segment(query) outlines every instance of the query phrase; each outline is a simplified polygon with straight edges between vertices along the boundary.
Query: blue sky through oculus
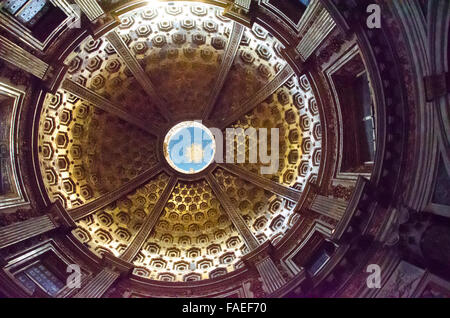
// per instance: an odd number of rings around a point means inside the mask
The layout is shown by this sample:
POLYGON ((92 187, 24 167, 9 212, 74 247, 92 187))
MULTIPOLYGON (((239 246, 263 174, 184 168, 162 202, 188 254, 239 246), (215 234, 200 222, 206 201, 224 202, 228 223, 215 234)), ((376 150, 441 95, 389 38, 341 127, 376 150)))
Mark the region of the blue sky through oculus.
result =
POLYGON ((187 174, 192 174, 197 173, 205 169, 211 163, 214 158, 215 148, 214 138, 210 131, 204 126, 198 122, 182 122, 171 129, 166 136, 164 145, 166 158, 169 164, 177 171, 187 174))

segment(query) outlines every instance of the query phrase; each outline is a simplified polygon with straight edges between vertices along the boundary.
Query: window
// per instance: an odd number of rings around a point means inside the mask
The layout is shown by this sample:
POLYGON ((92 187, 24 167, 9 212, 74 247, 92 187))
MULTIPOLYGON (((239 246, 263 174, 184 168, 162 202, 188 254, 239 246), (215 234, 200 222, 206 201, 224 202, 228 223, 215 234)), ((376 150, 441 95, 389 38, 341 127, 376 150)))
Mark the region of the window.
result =
POLYGON ((321 247, 316 250, 309 261, 307 263, 305 267, 309 274, 312 276, 316 275, 323 267, 328 261, 333 253, 335 249, 335 247, 332 243, 328 242, 326 242, 321 245, 321 247))
POLYGON ((55 296, 64 286, 63 281, 56 276, 40 261, 38 261, 28 267, 24 270, 16 274, 16 278, 32 293, 35 294, 38 288, 47 294, 51 296, 55 296))
POLYGON ((47 251, 36 258, 36 257, 24 263, 14 270, 13 275, 33 296, 42 297, 49 296, 54 297, 65 287, 65 283, 68 275, 66 272, 67 265, 52 251, 47 251))
POLYGON ((319 255, 315 258, 310 266, 309 265, 308 271, 311 275, 315 275, 325 264, 330 258, 330 256, 325 250, 321 250, 319 255))
MULTIPOLYGON (((14 277, 15 285, 22 290, 22 292, 26 291, 29 296, 41 298, 44 297, 51 297, 66 296, 76 291, 75 289, 65 287, 67 280, 72 271, 68 271, 69 266, 75 261, 59 248, 51 238, 41 243, 28 248, 12 257, 7 259, 7 264, 2 268, 10 277, 14 277)), ((86 277, 93 274, 80 268, 81 272, 81 281, 86 277)))
POLYGON ((40 41, 45 41, 51 33, 61 25, 67 17, 67 16, 60 8, 55 6, 48 0, 4 0, 2 3, 4 12, 31 32, 34 37, 40 41))

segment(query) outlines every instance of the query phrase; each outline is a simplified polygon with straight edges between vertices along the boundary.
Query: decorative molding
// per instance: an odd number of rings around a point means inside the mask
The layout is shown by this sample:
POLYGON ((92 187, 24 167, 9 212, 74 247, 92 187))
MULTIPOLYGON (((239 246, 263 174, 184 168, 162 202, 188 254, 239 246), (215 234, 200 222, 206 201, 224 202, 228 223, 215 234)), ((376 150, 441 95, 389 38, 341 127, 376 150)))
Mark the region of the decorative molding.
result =
POLYGON ((301 34, 301 38, 296 48, 297 51, 303 61, 307 60, 323 41, 333 30, 335 28, 336 24, 325 8, 322 6, 318 0, 313 0, 309 5, 301 21, 301 25, 299 28, 299 34, 301 34))
POLYGON ((252 24, 251 14, 251 10, 252 0, 234 0, 227 6, 225 8, 223 15, 240 23, 247 27, 251 28, 252 24))
POLYGON ((88 18, 91 22, 96 20, 102 16, 106 14, 105 13, 101 6, 100 6, 96 0, 74 0, 74 1, 88 18))
POLYGON ((55 229, 60 228, 67 232, 76 227, 76 225, 58 201, 49 206, 46 214, 38 217, 34 217, 27 220, 0 227, 0 249, 13 245, 28 239, 45 233, 55 229))
POLYGON ((266 289, 268 293, 272 293, 282 287, 286 282, 273 261, 269 256, 259 261, 255 265, 255 266, 263 281, 266 289))
POLYGON ((256 185, 264 189, 274 193, 278 195, 295 203, 298 203, 301 197, 302 192, 296 189, 285 186, 271 180, 260 175, 251 172, 246 169, 239 166, 235 164, 228 164, 219 164, 220 167, 243 179, 256 185))
POLYGON ((290 66, 287 63, 286 66, 268 83, 247 100, 243 101, 239 108, 240 110, 236 112, 231 116, 220 123, 220 128, 225 128, 238 120, 243 116, 259 105, 261 103, 270 95, 272 94, 295 74, 290 66))
POLYGON ((51 67, 46 63, 40 59, 17 45, 6 38, 0 35, 0 58, 33 75, 40 79, 44 79, 44 78, 51 67))
MULTIPOLYGON (((330 237, 332 233, 331 229, 317 221, 316 221, 313 226, 308 233, 297 246, 292 249, 286 254, 282 255, 281 263, 287 270, 293 273, 293 275, 297 275, 300 273, 305 271, 303 267, 300 266, 303 264, 298 264, 298 261, 294 261, 300 254, 310 256, 314 249, 326 239, 330 237)), ((304 257, 302 255, 302 261, 306 261, 304 257)))
POLYGON ((233 205, 227 195, 223 190, 213 175, 210 173, 206 175, 206 179, 215 194, 220 202, 231 221, 243 238, 249 249, 252 250, 257 249, 260 244, 259 243, 256 238, 250 230, 239 212, 233 205))
POLYGON ((49 215, 43 215, 43 216, 32 218, 28 220, 16 223, 6 226, 0 228, 0 249, 13 245, 28 239, 34 237, 52 230, 56 228, 57 226, 53 220, 49 215))
POLYGON ((48 213, 52 218, 53 221, 61 228, 66 232, 69 232, 78 226, 76 224, 75 222, 64 207, 60 201, 55 201, 49 208, 48 213))
MULTIPOLYGON (((447 73, 447 92, 449 92, 450 84, 449 78, 450 58, 449 46, 450 44, 449 28, 450 20, 450 2, 446 1, 428 1, 427 16, 426 23, 427 21, 428 48, 430 64, 432 72, 430 73, 439 74, 445 72, 447 73)), ((450 116, 449 112, 450 108, 450 100, 448 96, 442 97, 434 102, 433 108, 437 108, 437 120, 439 124, 439 147, 441 151, 442 158, 450 171, 450 116)))
POLYGON ((297 204, 295 211, 297 213, 304 214, 310 207, 313 201, 316 194, 319 190, 316 184, 312 182, 308 181, 302 193, 301 199, 300 200, 297 204))
POLYGON ((145 72, 134 55, 130 51, 125 43, 121 37, 116 31, 112 31, 105 36, 110 43, 114 48, 119 55, 123 60, 142 87, 152 100, 157 106, 161 114, 168 120, 170 120, 170 115, 167 110, 166 103, 162 97, 158 94, 156 89, 151 81, 149 77, 145 72))
POLYGON ((98 94, 87 88, 69 79, 65 79, 62 84, 61 88, 78 97, 90 103, 94 106, 104 111, 117 116, 122 119, 147 132, 157 136, 162 129, 159 123, 147 123, 131 115, 127 112, 98 94))
POLYGON ((119 199, 150 180, 162 171, 162 166, 160 163, 147 170, 135 178, 126 183, 119 188, 100 197, 79 207, 70 210, 69 212, 71 216, 75 221, 82 219, 100 209, 119 199))
POLYGON ((430 102, 443 96, 446 96, 450 91, 450 76, 448 72, 430 75, 424 77, 424 83, 426 98, 427 102, 430 102))
POLYGON ((207 120, 215 106, 217 99, 222 89, 231 67, 233 63, 241 42, 241 39, 244 33, 244 27, 234 21, 233 28, 222 62, 219 73, 213 87, 208 99, 205 104, 204 108, 203 116, 203 120, 207 120))
MULTIPOLYGON (((0 82, 0 96, 6 96, 13 99, 13 103, 11 113, 11 120, 9 124, 9 132, 7 133, 9 137, 9 159, 11 167, 12 177, 11 184, 14 188, 15 195, 9 195, 0 197, 0 209, 15 208, 22 207, 29 204, 28 194, 26 193, 23 176, 21 172, 19 159, 18 157, 19 151, 20 137, 19 124, 21 120, 22 109, 26 96, 25 92, 14 87, 0 82)), ((7 124, 2 128, 8 128, 7 124)))
MULTIPOLYGON (((325 281, 330 284, 324 284, 325 288, 327 287, 325 286, 332 286, 337 285, 334 277, 340 275, 335 275, 333 274, 344 273, 343 276, 347 275, 346 270, 348 273, 348 265, 344 264, 348 264, 348 260, 350 260, 345 257, 345 252, 347 251, 343 249, 339 251, 339 255, 342 256, 342 257, 335 261, 327 263, 327 269, 322 276, 322 277, 327 280, 325 281), (337 272, 338 273, 333 273, 333 271, 337 272)), ((356 206, 355 204, 353 210, 347 207, 345 213, 342 218, 341 223, 345 220, 347 220, 345 225, 338 225, 340 226, 342 231, 346 231, 347 229, 351 227, 353 228, 353 223, 349 225, 349 220, 345 219, 349 217, 351 218, 354 214, 356 210, 356 206)), ((379 44, 379 38, 376 37, 378 36, 372 34, 373 38, 373 40, 376 44, 377 45, 373 47, 374 51, 378 51, 374 49, 382 49, 386 48, 381 45, 382 46, 378 46, 379 44)), ((384 78, 382 79, 386 81, 387 88, 394 81, 392 80, 384 74, 382 74, 384 78)), ((389 175, 389 171, 386 167, 386 170, 381 171, 383 175, 387 175, 388 177, 385 177, 389 178, 390 174, 389 175)), ((353 197, 357 197, 357 193, 356 195, 357 188, 353 193, 352 199, 349 201, 358 200, 353 197)), ((386 160, 381 160, 378 162, 383 162, 384 167, 385 166, 389 165, 389 162, 386 163, 384 161, 386 160)), ((374 177, 374 184, 378 186, 378 178, 376 181, 374 177)), ((115 279, 108 285, 110 286, 117 280, 115 279)), ((388 192, 391 188, 389 185, 385 187, 388 188, 388 192)), ((386 156, 386 159, 389 161, 389 158, 392 158, 386 156)), ((370 60, 371 56, 368 56, 367 59, 370 60)), ((100 281, 105 281, 108 279, 102 279, 100 281)), ((380 188, 384 187, 383 183, 380 187, 380 188)), ((397 104, 401 106, 402 104, 403 103, 399 103, 397 104)), ((389 153, 389 156, 392 156, 392 153, 389 153)), ((362 192, 360 192, 359 195, 362 196, 362 192)), ((379 157, 378 159, 384 159, 384 158, 379 157)), ((353 252, 352 250, 352 255, 356 255, 353 252)), ((349 202, 349 206, 353 203, 349 202)), ((358 235, 361 233, 357 233, 354 235, 358 235)), ((390 62, 389 58, 387 62, 390 62)), ((387 65, 383 63, 383 66, 387 65)), ((395 161, 398 158, 394 158, 395 161)), ((361 255, 357 254, 359 258, 359 256, 361 255)), ((316 285, 320 284, 318 282, 316 285)), ((395 118, 391 120, 395 120, 395 118)), ((382 150, 384 151, 384 147, 382 150)), ((338 226, 338 230, 339 232, 339 228, 338 226)), ((335 236, 339 236, 341 235, 337 235, 335 236)), ((400 135, 399 140, 401 137, 400 135)), ((383 179, 385 179, 385 178, 384 176, 383 179)), ((385 182, 387 181, 382 180, 385 182)), ((102 296, 104 293, 103 291, 102 296)), ((396 75, 391 75, 394 76, 396 75)), ((169 288, 171 287, 166 287, 169 288)))
POLYGON ((117 279, 120 275, 119 273, 112 270, 108 268, 105 268, 99 272, 93 279, 89 280, 85 286, 81 288, 81 289, 77 294, 72 297, 74 298, 101 298, 103 295, 111 286, 117 279))
POLYGON ((339 239, 347 228, 351 220, 357 209, 359 203, 363 197, 365 191, 370 181, 360 176, 357 180, 356 184, 351 197, 344 213, 341 217, 340 220, 333 233, 332 238, 335 241, 339 239))
POLYGON ((122 276, 126 276, 131 273, 133 266, 134 265, 117 257, 110 253, 105 252, 102 256, 102 264, 121 274, 122 276))
POLYGON ((345 213, 347 206, 348 202, 340 199, 325 196, 321 195, 316 195, 311 205, 311 210, 318 213, 334 219, 339 221, 345 213))
POLYGON ((286 281, 275 264, 271 257, 273 251, 273 247, 270 241, 266 241, 266 242, 260 245, 249 253, 243 257, 243 261, 248 265, 256 268, 262 279, 267 294, 273 293, 284 285, 285 285, 286 281))
POLYGON ((69 17, 70 17, 81 18, 76 10, 75 11, 72 4, 66 0, 50 0, 54 5, 58 7, 69 17))
POLYGON ((339 28, 345 33, 350 33, 351 27, 349 23, 345 17, 340 14, 334 14, 339 12, 339 10, 337 6, 337 4, 335 4, 333 0, 318 0, 321 4, 329 13, 333 13, 332 16, 334 21, 339 28))
MULTIPOLYGON (((405 84, 409 88, 406 102, 415 114, 415 118, 410 125, 415 128, 410 131, 413 143, 410 147, 416 151, 410 151, 405 166, 412 170, 410 175, 402 203, 415 210, 423 210, 431 199, 437 167, 439 147, 438 143, 439 125, 436 125, 439 108, 432 104, 439 95, 446 94, 448 74, 443 69, 439 70, 433 69, 431 62, 433 49, 430 47, 433 30, 429 29, 419 1, 405 1, 401 3, 394 1, 389 5, 392 15, 389 27, 393 26, 399 28, 398 35, 402 40, 398 45, 408 52, 403 58, 407 61, 399 64, 403 69, 408 80, 405 84)), ((434 20, 438 17, 434 16, 430 20, 434 20)), ((438 43, 445 39, 439 38, 438 43)), ((441 1, 428 1, 432 3, 441 1)))
POLYGON ((28 46, 39 51, 44 52, 63 30, 68 27, 73 23, 78 23, 80 18, 79 14, 73 8, 66 0, 50 0, 68 16, 60 25, 56 27, 46 39, 42 41, 36 38, 29 29, 11 15, 1 10, 0 11, 0 27, 10 33, 17 39, 21 41, 28 46))

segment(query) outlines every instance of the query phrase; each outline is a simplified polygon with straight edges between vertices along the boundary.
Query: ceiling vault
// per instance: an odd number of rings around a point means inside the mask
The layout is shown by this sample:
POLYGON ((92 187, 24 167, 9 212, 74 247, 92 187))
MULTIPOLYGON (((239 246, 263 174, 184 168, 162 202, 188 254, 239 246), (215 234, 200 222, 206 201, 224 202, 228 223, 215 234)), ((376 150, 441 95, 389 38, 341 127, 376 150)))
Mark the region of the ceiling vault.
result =
POLYGON ((254 95, 247 99, 243 101, 237 111, 223 121, 219 123, 219 128, 224 129, 230 125, 237 121, 243 116, 251 111, 261 103, 294 75, 294 72, 290 66, 287 63, 284 68, 268 83, 258 91, 254 95))
MULTIPOLYGON (((450 179, 446 108, 449 95, 450 1, 264 0, 113 0, 0 0, 0 298, 410 298, 450 298, 450 201, 448 194, 450 179), (373 272, 371 285, 362 271, 373 272)), ((215 308, 189 304, 189 308, 165 307, 166 311, 214 312, 215 308)), ((238 306, 237 311, 244 312, 257 307, 238 306)))
POLYGON ((124 196, 146 183, 153 178, 163 171, 163 167, 161 163, 158 163, 133 179, 123 185, 117 189, 79 207, 69 210, 71 217, 76 221, 84 218, 104 207, 119 199, 124 196))
POLYGON ((234 21, 233 28, 223 59, 217 79, 215 82, 210 95, 203 108, 203 120, 207 120, 210 116, 213 110, 219 95, 222 90, 224 84, 234 60, 241 42, 242 37, 244 32, 244 27, 234 21))
POLYGON ((133 125, 157 137, 162 128, 158 123, 148 123, 141 120, 131 115, 130 113, 123 110, 119 107, 100 95, 89 89, 79 84, 74 81, 69 79, 65 79, 62 84, 61 88, 82 99, 90 103, 94 106, 106 112, 116 116, 133 125))
POLYGON ((276 194, 284 198, 297 203, 300 199, 302 192, 296 189, 285 186, 262 176, 251 172, 246 169, 239 166, 235 164, 228 164, 224 163, 219 165, 220 167, 245 180, 249 182, 266 190, 276 194))
POLYGON ((120 257, 123 261, 132 262, 135 257, 150 234, 156 223, 160 217, 178 181, 178 177, 172 175, 162 194, 155 205, 153 209, 149 213, 145 219, 143 224, 128 246, 124 253, 120 257))
MULTIPOLYGON (((214 285, 227 277, 254 277, 267 294, 286 286, 284 269, 279 270, 279 248, 288 248, 284 235, 294 236, 293 231, 308 231, 311 224, 295 227, 302 217, 293 206, 307 193, 302 190, 304 181, 319 173, 322 138, 318 103, 306 74, 288 63, 295 52, 285 45, 263 25, 257 24, 248 27, 224 16, 220 8, 205 4, 156 3, 149 6, 130 7, 117 13, 107 10, 98 19, 95 0, 83 1, 84 6, 93 10, 91 28, 96 35, 81 37, 67 51, 57 93, 45 96, 39 118, 37 159, 49 200, 62 205, 72 223, 70 240, 90 250, 84 254, 105 268, 95 267, 87 279, 83 290, 63 294, 87 297, 109 296, 112 284, 119 285, 132 279, 190 284, 194 281, 210 280, 214 285), (170 166, 170 159, 175 160, 176 144, 164 139, 176 125, 202 119, 212 135, 212 129, 261 127, 281 129, 280 167, 273 175, 263 175, 259 164, 207 163, 204 170, 189 169, 183 172, 170 166), (123 264, 125 271, 115 264, 123 264)), ((197 154, 205 162, 206 142, 198 143, 195 137, 183 149, 181 165, 195 163, 197 154)), ((217 142, 215 152, 225 154, 226 143, 217 142)), ((41 230, 38 226, 32 228, 37 238, 41 230)))
POLYGON ((141 66, 135 56, 129 49, 126 44, 121 37, 116 31, 112 31, 105 36, 110 43, 125 63, 144 90, 156 105, 159 111, 163 116, 166 120, 170 121, 171 117, 169 113, 167 108, 166 103, 162 97, 158 94, 156 89, 150 79, 141 66))
POLYGON ((249 228, 246 223, 242 216, 238 210, 232 203, 229 197, 223 190, 214 176, 210 172, 206 176, 207 181, 223 207, 227 215, 242 237, 250 250, 254 250, 260 245, 258 241, 249 228))

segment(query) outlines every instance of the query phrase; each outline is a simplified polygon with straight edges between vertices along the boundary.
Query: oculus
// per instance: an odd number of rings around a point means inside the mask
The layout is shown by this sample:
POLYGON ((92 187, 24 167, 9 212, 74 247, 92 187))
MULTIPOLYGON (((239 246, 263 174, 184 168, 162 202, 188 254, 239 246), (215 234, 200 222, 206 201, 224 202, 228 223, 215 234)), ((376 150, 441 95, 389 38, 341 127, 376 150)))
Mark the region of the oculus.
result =
POLYGON ((204 170, 213 162, 216 148, 215 140, 213 135, 210 130, 199 121, 186 121, 177 124, 169 130, 164 139, 164 155, 166 160, 171 167, 177 171, 184 174, 195 174, 204 170))

